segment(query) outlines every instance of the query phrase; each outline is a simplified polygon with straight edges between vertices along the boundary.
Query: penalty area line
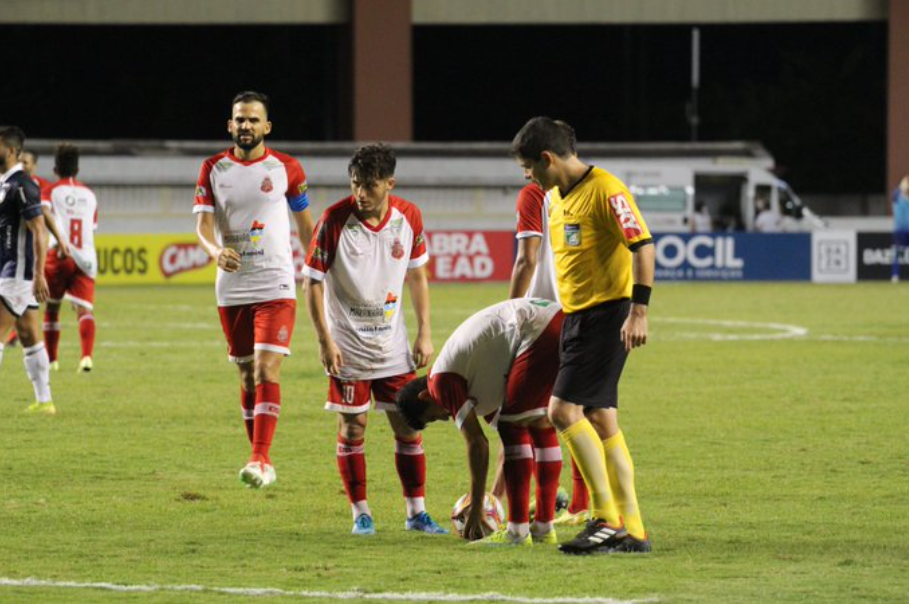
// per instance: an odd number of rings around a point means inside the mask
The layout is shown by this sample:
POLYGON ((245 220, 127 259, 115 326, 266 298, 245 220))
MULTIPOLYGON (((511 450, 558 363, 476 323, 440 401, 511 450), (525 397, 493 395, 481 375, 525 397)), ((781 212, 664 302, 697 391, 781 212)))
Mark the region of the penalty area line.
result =
POLYGON ((492 592, 473 594, 462 594, 431 592, 367 592, 356 589, 340 592, 297 590, 287 590, 276 588, 248 588, 214 587, 195 585, 133 585, 104 582, 84 582, 43 580, 34 578, 16 579, 0 577, 0 587, 77 589, 98 590, 126 593, 173 592, 223 594, 250 597, 288 597, 308 599, 400 601, 411 602, 499 602, 521 604, 640 604, 658 602, 656 598, 625 600, 601 597, 555 597, 551 598, 514 596, 492 592))

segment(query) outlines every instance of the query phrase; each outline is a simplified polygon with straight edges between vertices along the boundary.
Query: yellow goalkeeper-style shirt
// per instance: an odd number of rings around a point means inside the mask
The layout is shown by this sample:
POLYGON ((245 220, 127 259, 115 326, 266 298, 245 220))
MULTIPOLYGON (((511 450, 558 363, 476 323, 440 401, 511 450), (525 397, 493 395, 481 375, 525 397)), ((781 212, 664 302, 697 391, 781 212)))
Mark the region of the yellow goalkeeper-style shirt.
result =
POLYGON ((620 180, 605 170, 591 166, 586 175, 563 196, 557 187, 550 191, 549 226, 555 262, 559 293, 564 312, 573 313, 608 301, 631 297, 633 283, 632 266, 632 251, 653 240, 630 192, 620 180))

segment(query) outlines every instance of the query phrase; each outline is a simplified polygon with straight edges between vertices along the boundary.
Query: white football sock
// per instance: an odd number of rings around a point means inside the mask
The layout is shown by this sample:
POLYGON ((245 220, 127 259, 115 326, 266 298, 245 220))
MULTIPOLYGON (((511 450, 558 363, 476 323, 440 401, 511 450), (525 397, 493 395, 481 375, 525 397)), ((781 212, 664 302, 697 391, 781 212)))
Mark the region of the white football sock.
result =
POLYGON ((31 347, 25 348, 23 351, 25 355, 23 359, 27 374, 33 385, 37 402, 43 403, 52 401, 49 379, 49 360, 43 341, 31 347))
POLYGON ((3 352, 5 345, 2 343, 0 343, 0 365, 2 365, 3 352))
POLYGON ((521 539, 525 539, 529 533, 530 529, 530 523, 515 523, 509 521, 507 524, 507 528, 508 532, 520 538, 521 539))
POLYGON ((362 500, 351 504, 352 515, 354 520, 362 514, 371 515, 370 509, 366 500, 362 500))
POLYGON ((407 518, 412 518, 425 511, 424 497, 405 497, 406 509, 407 518))

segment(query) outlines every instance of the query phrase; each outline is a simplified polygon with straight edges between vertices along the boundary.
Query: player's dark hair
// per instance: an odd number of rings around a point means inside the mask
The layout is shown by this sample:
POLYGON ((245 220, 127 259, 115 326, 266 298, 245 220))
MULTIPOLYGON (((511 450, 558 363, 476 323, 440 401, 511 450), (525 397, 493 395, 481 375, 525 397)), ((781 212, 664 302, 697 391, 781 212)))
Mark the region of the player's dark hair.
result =
POLYGON ((21 153, 25 139, 25 135, 22 129, 16 126, 0 126, 0 138, 6 146, 14 149, 17 156, 21 153))
POLYGON ((408 425, 414 430, 421 431, 426 428, 426 423, 423 419, 426 409, 432 403, 419 397, 420 393, 427 389, 427 377, 423 376, 415 379, 407 383, 398 393, 396 399, 396 403, 398 411, 408 425))
POLYGON ((362 183, 369 183, 395 176, 396 160, 395 154, 391 147, 383 143, 363 145, 356 150, 348 166, 349 177, 355 178, 362 183))
POLYGON ((266 111, 266 115, 268 114, 270 106, 270 100, 268 96, 263 93, 255 91, 243 91, 237 94, 236 94, 233 100, 232 105, 239 103, 247 103, 258 102, 262 104, 266 111))
POLYGON ((67 178, 77 176, 79 169, 79 148, 70 143, 61 143, 56 147, 55 154, 55 172, 62 178, 67 178))
POLYGON ((511 152, 513 156, 535 161, 539 161, 543 151, 549 151, 560 157, 567 157, 576 153, 576 137, 574 129, 566 122, 541 116, 530 119, 519 131, 513 139, 511 152))

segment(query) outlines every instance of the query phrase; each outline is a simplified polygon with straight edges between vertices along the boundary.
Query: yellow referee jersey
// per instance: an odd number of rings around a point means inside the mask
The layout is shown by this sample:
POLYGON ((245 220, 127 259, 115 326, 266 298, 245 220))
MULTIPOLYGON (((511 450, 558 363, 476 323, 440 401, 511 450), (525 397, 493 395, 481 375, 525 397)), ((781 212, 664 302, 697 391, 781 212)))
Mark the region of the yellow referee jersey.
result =
POLYGON ((560 298, 565 313, 572 313, 612 300, 631 297, 633 283, 632 268, 632 250, 653 240, 629 190, 619 179, 606 171, 592 166, 581 180, 563 198, 558 188, 550 190, 549 225, 560 298))

